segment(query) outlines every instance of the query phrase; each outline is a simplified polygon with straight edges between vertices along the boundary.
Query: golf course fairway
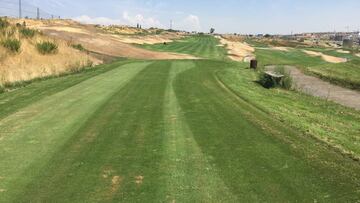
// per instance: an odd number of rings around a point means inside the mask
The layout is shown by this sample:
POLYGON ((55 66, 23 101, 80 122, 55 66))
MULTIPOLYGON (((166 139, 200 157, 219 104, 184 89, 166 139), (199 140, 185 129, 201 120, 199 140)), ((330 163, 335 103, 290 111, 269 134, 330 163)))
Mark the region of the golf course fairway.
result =
POLYGON ((240 202, 289 202, 301 201, 306 202, 326 202, 330 200, 342 202, 357 202, 360 195, 360 164, 342 155, 316 140, 282 124, 248 101, 241 99, 217 77, 217 72, 235 68, 237 63, 209 60, 120 61, 95 70, 34 83, 18 90, 0 95, 0 202, 240 202))

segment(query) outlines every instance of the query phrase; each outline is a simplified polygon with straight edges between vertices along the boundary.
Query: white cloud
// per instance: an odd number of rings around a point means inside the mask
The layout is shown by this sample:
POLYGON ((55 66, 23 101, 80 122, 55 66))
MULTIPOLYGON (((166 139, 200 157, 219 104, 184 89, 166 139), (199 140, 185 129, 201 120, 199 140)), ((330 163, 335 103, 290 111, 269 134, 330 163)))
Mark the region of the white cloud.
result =
POLYGON ((176 29, 192 31, 201 31, 201 25, 199 17, 195 15, 190 14, 181 21, 176 25, 176 29))
POLYGON ((125 11, 123 14, 121 19, 113 19, 105 17, 92 17, 85 15, 80 16, 73 18, 73 20, 78 21, 82 23, 91 24, 112 25, 116 24, 119 25, 129 25, 134 26, 138 23, 144 27, 156 27, 161 28, 165 27, 160 23, 160 21, 152 17, 147 18, 140 14, 135 15, 133 16, 129 15, 129 13, 125 11))
POLYGON ((160 23, 160 21, 152 17, 146 18, 143 15, 139 14, 138 14, 134 16, 129 15, 129 13, 125 11, 123 14, 123 19, 127 22, 134 25, 138 23, 144 27, 156 27, 161 28, 165 27, 160 23))

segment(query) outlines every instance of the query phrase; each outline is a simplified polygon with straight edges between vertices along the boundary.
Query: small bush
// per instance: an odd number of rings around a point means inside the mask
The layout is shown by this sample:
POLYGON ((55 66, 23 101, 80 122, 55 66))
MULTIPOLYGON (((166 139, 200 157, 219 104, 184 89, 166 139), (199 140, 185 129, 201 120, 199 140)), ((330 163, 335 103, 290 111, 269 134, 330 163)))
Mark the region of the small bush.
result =
POLYGON ((27 28, 22 28, 18 31, 22 34, 22 36, 29 38, 31 38, 35 36, 36 32, 35 30, 27 28))
POLYGON ((72 44, 71 47, 73 47, 75 49, 82 51, 86 51, 86 49, 80 44, 72 44))
POLYGON ((21 47, 21 42, 19 40, 15 39, 8 38, 1 42, 2 46, 6 48, 12 52, 19 52, 21 47))
POLYGON ((276 86, 276 82, 269 76, 264 72, 260 72, 259 75, 259 82, 263 87, 268 88, 272 88, 276 86))
POLYGON ((274 72, 281 75, 285 75, 284 76, 281 80, 276 80, 264 72, 262 70, 259 75, 259 82, 263 87, 268 88, 280 87, 285 89, 290 90, 291 89, 293 85, 293 81, 288 71, 287 70, 286 72, 284 67, 277 67, 274 72))
POLYGON ((278 85, 279 86, 285 89, 289 89, 288 90, 292 88, 293 82, 293 81, 289 73, 289 71, 286 71, 284 67, 282 66, 275 68, 275 72, 279 74, 284 75, 284 76, 278 85))
POLYGON ((48 41, 44 41, 46 42, 41 42, 36 44, 37 49, 39 52, 40 53, 44 55, 47 54, 54 54, 58 51, 58 47, 55 43, 48 41))
POLYGON ((0 18, 0 29, 4 29, 8 27, 10 24, 6 19, 0 18))

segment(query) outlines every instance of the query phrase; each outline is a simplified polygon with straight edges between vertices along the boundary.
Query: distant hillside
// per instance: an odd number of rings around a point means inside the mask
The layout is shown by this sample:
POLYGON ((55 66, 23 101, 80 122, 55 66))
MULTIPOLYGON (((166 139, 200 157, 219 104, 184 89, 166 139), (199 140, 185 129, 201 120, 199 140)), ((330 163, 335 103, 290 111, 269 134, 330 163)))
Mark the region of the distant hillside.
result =
POLYGON ((105 26, 97 25, 96 27, 100 29, 109 33, 115 34, 134 35, 139 35, 156 34, 160 34, 164 32, 165 32, 165 30, 156 28, 145 29, 128 26, 115 25, 105 26))

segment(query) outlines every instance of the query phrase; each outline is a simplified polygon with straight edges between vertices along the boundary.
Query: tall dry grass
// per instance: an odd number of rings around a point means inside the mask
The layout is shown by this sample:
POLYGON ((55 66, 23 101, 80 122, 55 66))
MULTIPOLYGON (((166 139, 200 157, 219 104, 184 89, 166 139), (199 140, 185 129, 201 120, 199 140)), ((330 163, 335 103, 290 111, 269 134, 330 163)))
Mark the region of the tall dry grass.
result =
MULTIPOLYGON (((67 42, 57 39, 53 39, 47 36, 41 34, 37 34, 31 38, 22 37, 17 32, 12 35, 21 40, 21 48, 19 52, 15 54, 1 46, 0 49, 0 86, 4 86, 12 83, 31 80, 37 78, 45 77, 54 75, 58 75, 69 72, 77 71, 84 67, 100 64, 101 61, 69 46, 67 42), (39 53, 36 47, 36 43, 44 41, 52 41, 58 45, 58 50, 56 54, 47 55, 43 55, 39 53)), ((9 36, 0 35, 0 41, 9 36)))

